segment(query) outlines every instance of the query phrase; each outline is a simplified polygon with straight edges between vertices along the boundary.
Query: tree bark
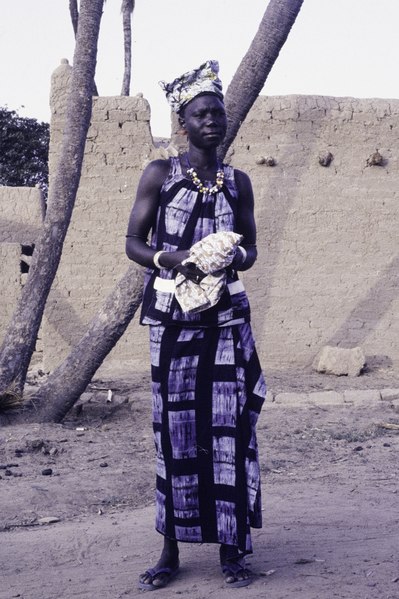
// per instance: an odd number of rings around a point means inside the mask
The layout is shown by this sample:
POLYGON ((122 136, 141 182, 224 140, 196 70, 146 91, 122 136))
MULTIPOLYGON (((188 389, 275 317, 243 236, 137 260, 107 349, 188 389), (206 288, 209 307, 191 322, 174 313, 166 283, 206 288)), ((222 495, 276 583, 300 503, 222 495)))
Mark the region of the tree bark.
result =
POLYGON ((79 16, 78 5, 77 0, 69 0, 69 10, 75 38, 76 40, 77 33, 79 16))
MULTIPOLYGON (((135 269, 131 267, 109 297, 101 310, 94 318, 82 340, 66 359, 37 391, 33 399, 38 409, 36 419, 51 421, 60 421, 77 400, 89 383, 95 371, 123 333, 136 311, 140 302, 141 285, 135 269), (75 376, 79 379, 75 384, 75 376)), ((225 153, 233 141, 242 121, 256 99, 301 7, 303 0, 271 0, 258 32, 227 91, 228 112, 233 101, 231 97, 240 97, 244 107, 241 112, 237 106, 233 111, 229 123, 229 141, 222 147, 225 153), (266 60, 265 56, 270 58, 266 68, 262 70, 261 78, 257 72, 259 61, 266 60), (251 89, 250 102, 247 97, 249 87, 251 89), (264 19, 270 15, 270 23, 264 19), (247 75, 244 68, 248 69, 247 75)))
POLYGON ((131 74, 132 50, 132 36, 131 19, 135 4, 135 0, 122 0, 122 9, 124 44, 124 70, 121 94, 123 96, 129 96, 130 92, 131 74))
POLYGON ((227 90, 225 97, 225 103, 228 120, 227 133, 219 152, 220 159, 223 159, 235 138, 240 127, 261 91, 270 71, 274 64, 285 42, 301 8, 304 0, 270 0, 263 17, 258 30, 247 52, 243 58, 227 90))
MULTIPOLYGON (((69 9, 75 40, 76 40, 79 22, 79 17, 78 0, 69 0, 69 9)), ((95 96, 99 96, 96 84, 93 78, 92 95, 95 96)), ((106 0, 103 1, 104 4, 106 0)))
POLYGON ((132 264, 126 273, 108 297, 103 306, 90 323, 85 334, 66 359, 48 378, 33 396, 29 398, 36 411, 33 415, 35 420, 43 421, 60 422, 83 392, 105 358, 125 331, 141 302, 143 278, 143 269, 132 264))
POLYGON ((67 109, 66 122, 59 162, 55 178, 50 187, 47 211, 43 226, 43 230, 34 253, 28 278, 0 350, 0 394, 5 392, 11 386, 22 392, 28 368, 35 345, 47 298, 60 261, 64 239, 69 225, 79 182, 86 138, 90 122, 92 107, 92 91, 96 62, 98 36, 104 0, 82 0, 77 38, 74 56, 74 64, 70 92, 67 109))

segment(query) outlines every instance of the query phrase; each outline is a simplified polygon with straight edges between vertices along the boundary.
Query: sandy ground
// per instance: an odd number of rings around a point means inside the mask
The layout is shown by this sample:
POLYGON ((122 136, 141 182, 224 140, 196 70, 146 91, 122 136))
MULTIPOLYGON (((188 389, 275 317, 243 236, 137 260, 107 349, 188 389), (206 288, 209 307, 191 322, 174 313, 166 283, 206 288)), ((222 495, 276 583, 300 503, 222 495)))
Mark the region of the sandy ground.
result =
MULTIPOLYGON (((264 528, 253 532, 255 554, 248 560, 256 578, 250 587, 234 590, 225 588, 218 566, 217 547, 210 545, 181 545, 181 574, 165 589, 158 591, 160 597, 188 596, 197 599, 241 597, 269 597, 275 599, 399 599, 399 567, 398 560, 399 514, 398 468, 399 432, 384 428, 380 424, 399 423, 399 401, 338 406, 324 405, 265 405, 258 426, 264 497, 264 528)), ((114 599, 143 596, 137 589, 138 574, 156 561, 162 538, 154 531, 154 465, 148 376, 141 373, 109 382, 96 381, 62 425, 14 425, 0 428, 0 599, 114 599), (112 402, 107 402, 108 389, 113 388, 112 402), (49 524, 41 519, 50 517, 57 521, 49 524)), ((399 387, 399 381, 385 372, 367 374, 352 380, 305 373, 269 373, 269 387, 275 392, 399 387)))

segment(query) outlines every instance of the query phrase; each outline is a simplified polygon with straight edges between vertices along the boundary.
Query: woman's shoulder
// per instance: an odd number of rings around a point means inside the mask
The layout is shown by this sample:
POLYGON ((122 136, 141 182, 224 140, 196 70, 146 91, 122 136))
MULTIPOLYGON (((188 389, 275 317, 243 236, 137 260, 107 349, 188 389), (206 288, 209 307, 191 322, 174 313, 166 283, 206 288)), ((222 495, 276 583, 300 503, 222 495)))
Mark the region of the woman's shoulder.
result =
POLYGON ((234 176, 237 181, 248 182, 250 181, 250 179, 247 173, 239 169, 235 168, 233 170, 234 172, 234 176))
POLYGON ((167 177, 171 169, 171 163, 170 159, 157 159, 150 162, 145 168, 143 172, 142 177, 143 182, 150 181, 160 188, 167 177))
POLYGON ((171 167, 171 157, 166 159, 157 159, 152 161, 148 163, 144 170, 144 173, 148 172, 153 175, 160 174, 164 175, 168 173, 171 167))
POLYGON ((234 169, 234 177, 237 187, 240 192, 245 192, 249 190, 252 190, 252 187, 251 180, 247 173, 239 169, 234 169))
POLYGON ((231 165, 223 164, 223 168, 225 176, 225 180, 230 187, 236 190, 240 196, 241 193, 246 193, 247 191, 252 189, 251 181, 248 175, 243 171, 239 169, 231 167, 231 165))

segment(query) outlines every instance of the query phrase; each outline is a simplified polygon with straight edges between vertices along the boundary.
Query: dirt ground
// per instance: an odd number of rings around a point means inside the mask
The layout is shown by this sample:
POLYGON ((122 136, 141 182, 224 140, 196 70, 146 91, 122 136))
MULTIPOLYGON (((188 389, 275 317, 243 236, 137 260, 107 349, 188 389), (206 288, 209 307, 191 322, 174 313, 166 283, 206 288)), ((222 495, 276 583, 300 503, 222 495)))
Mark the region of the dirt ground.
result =
MULTIPOLYGON (((264 528, 253 532, 254 554, 248 561, 255 576, 253 584, 243 589, 225 589, 219 570, 215 545, 181 545, 181 574, 158 595, 168 599, 183 595, 195 599, 243 597, 269 597, 275 599, 399 599, 398 539, 399 535, 398 453, 399 432, 380 425, 399 422, 399 401, 349 405, 277 405, 270 402, 264 407, 258 427, 263 485, 264 528)), ((151 427, 149 381, 147 374, 141 373, 111 381, 95 381, 62 425, 13 425, 0 428, 0 599, 115 599, 143 596, 137 589, 138 574, 156 561, 162 538, 154 531, 154 457, 151 427)), ((267 373, 271 392, 296 391, 399 388, 399 380, 387 372, 369 372, 355 379, 338 378, 308 373, 267 373)))

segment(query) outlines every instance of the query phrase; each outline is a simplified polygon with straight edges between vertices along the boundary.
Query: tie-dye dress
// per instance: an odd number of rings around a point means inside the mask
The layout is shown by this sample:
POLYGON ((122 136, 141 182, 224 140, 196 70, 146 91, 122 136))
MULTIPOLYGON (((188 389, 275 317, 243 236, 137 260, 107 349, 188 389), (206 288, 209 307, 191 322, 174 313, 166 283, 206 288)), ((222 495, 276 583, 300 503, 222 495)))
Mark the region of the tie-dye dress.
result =
MULTIPOLYGON (((153 423, 157 460, 156 493, 156 528, 162 534, 179 541, 206 543, 221 543, 237 546, 244 554, 252 551, 250 527, 261 528, 261 500, 260 477, 256 436, 256 423, 265 397, 266 389, 251 330, 248 299, 236 272, 229 271, 226 289, 216 306, 203 312, 188 315, 182 312, 173 294, 173 278, 176 272, 165 269, 148 269, 146 274, 141 323, 150 325, 150 337, 153 407, 153 423)), ((214 195, 203 194, 183 175, 179 158, 171 158, 169 174, 162 187, 157 219, 153 226, 152 247, 158 250, 170 251, 186 249, 210 233, 234 230, 238 198, 233 169, 224 164, 224 187, 214 195)))

